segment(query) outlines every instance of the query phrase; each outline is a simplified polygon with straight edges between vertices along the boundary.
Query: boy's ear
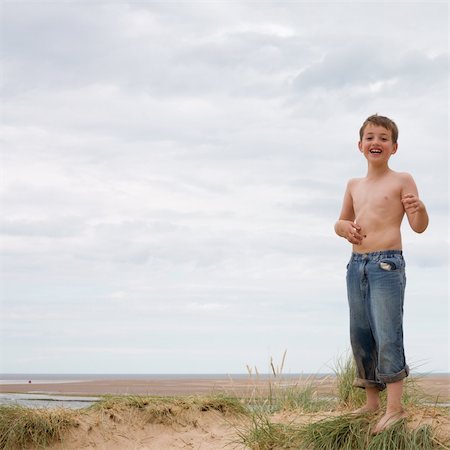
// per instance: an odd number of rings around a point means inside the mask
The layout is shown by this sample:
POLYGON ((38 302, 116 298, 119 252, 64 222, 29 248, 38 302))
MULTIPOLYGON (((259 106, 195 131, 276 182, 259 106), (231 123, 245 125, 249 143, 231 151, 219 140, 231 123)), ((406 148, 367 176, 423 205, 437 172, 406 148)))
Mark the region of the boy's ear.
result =
POLYGON ((362 151, 363 153, 362 145, 361 141, 358 141, 358 147, 361 153, 362 151))
POLYGON ((398 143, 394 143, 396 144, 393 144, 393 150, 391 154, 395 154, 397 151, 398 147, 398 143))

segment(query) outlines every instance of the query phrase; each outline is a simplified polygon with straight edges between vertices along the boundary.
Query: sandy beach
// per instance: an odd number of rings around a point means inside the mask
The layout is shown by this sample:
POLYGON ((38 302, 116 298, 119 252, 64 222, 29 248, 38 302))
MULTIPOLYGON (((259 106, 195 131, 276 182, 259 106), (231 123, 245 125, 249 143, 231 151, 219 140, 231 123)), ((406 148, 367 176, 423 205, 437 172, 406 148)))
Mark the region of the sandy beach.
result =
MULTIPOLYGON (((217 393, 221 392, 239 396, 244 396, 252 392, 255 388, 264 390, 268 384, 268 377, 246 377, 218 376, 200 377, 182 376, 175 378, 169 377, 133 379, 121 379, 119 375, 117 379, 99 379, 90 381, 58 382, 36 382, 15 384, 11 382, 7 384, 0 384, 0 392, 35 393, 70 395, 143 395, 172 396, 195 395, 217 393)), ((325 376, 320 378, 300 377, 285 379, 281 381, 286 385, 301 385, 313 381, 314 385, 318 387, 325 393, 332 391, 334 384, 334 378, 325 376)))
MULTIPOLYGON (((233 378, 233 376, 213 377, 186 377, 168 378, 163 376, 159 378, 121 379, 119 375, 117 379, 101 379, 90 381, 77 382, 45 383, 41 382, 37 383, 18 383, 0 384, 0 393, 39 393, 69 395, 146 395, 171 396, 209 394, 223 392, 240 396, 251 394, 255 389, 262 390, 266 389, 268 385, 268 379, 264 377, 241 377, 233 378)), ((444 403, 450 402, 450 375, 429 375, 411 378, 419 386, 421 390, 432 398, 444 403)), ((311 383, 320 394, 327 395, 333 395, 335 388, 335 379, 332 375, 320 377, 305 376, 282 378, 280 382, 286 385, 292 385, 301 386, 311 383)))

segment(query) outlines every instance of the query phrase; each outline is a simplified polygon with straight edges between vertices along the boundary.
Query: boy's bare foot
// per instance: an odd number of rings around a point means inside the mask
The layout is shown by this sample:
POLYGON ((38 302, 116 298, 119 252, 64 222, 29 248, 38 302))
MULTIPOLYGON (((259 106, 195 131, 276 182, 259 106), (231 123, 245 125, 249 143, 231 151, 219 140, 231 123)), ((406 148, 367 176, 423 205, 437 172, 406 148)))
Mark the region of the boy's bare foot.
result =
POLYGON ((383 416, 377 424, 372 431, 372 435, 376 435, 386 430, 402 419, 407 418, 407 412, 403 410, 387 413, 383 416))

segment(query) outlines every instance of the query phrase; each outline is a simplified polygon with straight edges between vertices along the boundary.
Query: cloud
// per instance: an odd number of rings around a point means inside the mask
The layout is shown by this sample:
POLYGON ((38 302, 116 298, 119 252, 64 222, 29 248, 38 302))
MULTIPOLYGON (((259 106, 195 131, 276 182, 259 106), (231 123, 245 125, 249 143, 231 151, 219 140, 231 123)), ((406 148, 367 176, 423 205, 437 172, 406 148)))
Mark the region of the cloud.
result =
POLYGON ((350 44, 343 48, 338 48, 326 54, 321 61, 312 64, 301 72, 294 81, 295 88, 301 91, 311 89, 338 90, 350 89, 353 91, 363 89, 372 94, 379 94, 383 90, 386 94, 407 96, 411 89, 418 85, 426 84, 434 89, 441 89, 445 86, 448 69, 448 61, 446 55, 442 54, 431 57, 419 51, 412 51, 402 52, 395 46, 380 45, 378 42, 368 45, 350 44))
POLYGON ((29 236, 52 237, 65 237, 78 235, 82 232, 83 227, 78 218, 68 217, 57 220, 4 220, 0 222, 0 234, 16 236, 29 236))

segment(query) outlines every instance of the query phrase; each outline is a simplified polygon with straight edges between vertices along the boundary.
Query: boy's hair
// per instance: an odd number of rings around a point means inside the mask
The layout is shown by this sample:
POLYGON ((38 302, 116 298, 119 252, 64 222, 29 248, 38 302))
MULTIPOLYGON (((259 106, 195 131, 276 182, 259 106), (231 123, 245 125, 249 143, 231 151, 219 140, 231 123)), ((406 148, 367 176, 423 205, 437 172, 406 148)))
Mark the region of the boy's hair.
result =
POLYGON ((381 126, 391 131, 392 139, 394 144, 397 143, 398 137, 399 131, 398 133, 398 128, 394 121, 393 121, 387 117, 383 116, 379 116, 378 113, 367 118, 360 129, 359 133, 360 137, 360 140, 362 140, 363 134, 365 129, 367 125, 372 124, 377 126, 381 126))

